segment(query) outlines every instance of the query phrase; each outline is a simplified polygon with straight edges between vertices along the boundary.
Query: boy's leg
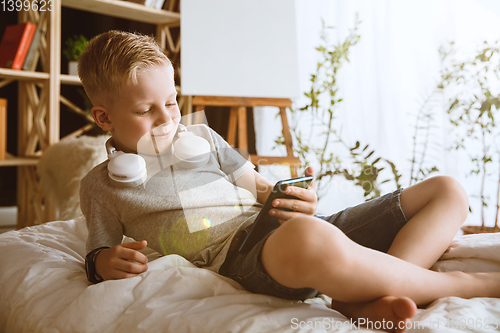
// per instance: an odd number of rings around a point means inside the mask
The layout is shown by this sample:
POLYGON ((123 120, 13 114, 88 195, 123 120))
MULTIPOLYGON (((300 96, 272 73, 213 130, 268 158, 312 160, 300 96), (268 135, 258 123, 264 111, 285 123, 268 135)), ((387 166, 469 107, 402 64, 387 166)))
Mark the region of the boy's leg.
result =
MULTIPOLYGON (((450 177, 434 177, 403 190, 400 198, 401 208, 408 221, 403 228, 399 231, 387 253, 427 269, 442 255, 465 220, 468 213, 468 200, 466 192, 456 180, 450 177)), ((412 314, 411 305, 405 300, 392 297, 384 297, 375 301, 362 303, 349 303, 332 300, 332 307, 349 317, 369 316, 374 313, 380 317, 380 313, 390 313, 392 309, 403 309, 408 314, 412 314)), ((391 317, 387 315, 383 317, 391 317)))
POLYGON ((439 258, 447 248, 467 217, 468 211, 468 201, 466 192, 460 184, 453 178, 445 176, 437 176, 421 182, 403 190, 401 194, 401 207, 408 221, 403 228, 399 231, 387 253, 404 260, 425 268, 431 267, 439 258))
MULTIPOLYGON (((370 318, 376 320, 386 319, 394 322, 414 315, 416 310, 414 301, 420 304, 426 304, 440 297, 452 295, 464 297, 480 296, 490 296, 499 290, 500 278, 498 274, 488 274, 436 273, 355 244, 334 226, 307 219, 300 221, 288 221, 266 240, 262 253, 262 261, 267 272, 279 282, 291 287, 308 286, 315 288, 343 302, 333 301, 332 306, 351 318, 358 317, 370 318), (293 250, 303 248, 298 240, 293 240, 293 235, 299 238, 303 237, 305 248, 314 249, 317 245, 316 253, 322 260, 314 260, 315 255, 297 252, 293 250), (280 243, 280 239, 289 245, 296 245, 288 249, 280 243), (317 223, 322 226, 320 231, 316 230, 317 223), (290 284, 287 285, 287 278, 291 278, 290 284)), ((468 204, 466 194, 462 187, 451 177, 435 177, 403 190, 400 199, 401 207, 399 214, 403 211, 408 221, 404 227, 396 233, 391 247, 384 247, 383 243, 373 244, 375 247, 422 267, 430 267, 446 249, 468 214, 468 204)), ((389 204, 384 200, 366 205, 356 211, 365 215, 349 213, 349 218, 359 222, 352 226, 342 224, 342 216, 339 220, 334 216, 327 219, 334 224, 338 221, 349 232, 375 218, 386 209, 394 206, 392 195, 389 204), (380 202, 384 208, 377 209, 380 202)), ((374 229, 373 222, 369 233, 376 234, 382 229, 391 228, 390 223, 374 229)), ((397 223, 401 223, 404 218, 398 217, 397 223)), ((392 210, 397 215, 398 209, 392 210)))
POLYGON ((339 301, 346 302, 361 302, 372 301, 384 296, 408 297, 418 304, 427 304, 440 297, 455 296, 467 298, 474 297, 500 297, 500 273, 469 273, 456 272, 442 273, 431 271, 387 254, 364 247, 352 241, 333 225, 316 218, 303 217, 288 220, 270 236, 264 245, 261 256, 265 270, 274 280, 284 286, 292 288, 301 288, 308 287, 316 289, 339 301))
POLYGON ((317 218, 302 217, 288 220, 268 238, 262 250, 261 259, 264 267, 269 276, 281 285, 291 288, 314 288, 338 301, 332 303, 333 307, 351 318, 367 318, 371 320, 384 320, 394 322, 402 322, 416 313, 415 304, 428 304, 441 297, 454 296, 466 298, 477 297, 500 297, 500 273, 470 273, 456 272, 442 273, 431 271, 388 254, 361 246, 351 240, 335 226, 317 218))

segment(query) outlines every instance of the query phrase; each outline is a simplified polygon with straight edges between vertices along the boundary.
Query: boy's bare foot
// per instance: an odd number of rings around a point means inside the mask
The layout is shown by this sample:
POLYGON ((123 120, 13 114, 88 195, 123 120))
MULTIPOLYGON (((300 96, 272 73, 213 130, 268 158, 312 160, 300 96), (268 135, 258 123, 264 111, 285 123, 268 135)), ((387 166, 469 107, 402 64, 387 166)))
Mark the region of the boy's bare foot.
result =
POLYGON ((406 297, 398 297, 386 296, 371 302, 361 303, 345 303, 332 300, 332 308, 340 312, 349 318, 358 325, 366 327, 370 329, 378 329, 389 332, 403 332, 406 330, 408 319, 413 317, 417 311, 417 306, 412 300, 406 297))

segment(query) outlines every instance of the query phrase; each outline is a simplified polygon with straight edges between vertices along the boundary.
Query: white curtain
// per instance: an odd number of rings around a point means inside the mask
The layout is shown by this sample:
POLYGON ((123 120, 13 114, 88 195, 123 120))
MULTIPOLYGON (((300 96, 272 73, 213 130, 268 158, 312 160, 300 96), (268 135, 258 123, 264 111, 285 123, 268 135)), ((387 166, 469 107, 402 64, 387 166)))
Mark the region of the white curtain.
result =
MULTIPOLYGON (((462 50, 472 50, 485 40, 493 41, 500 38, 500 21, 496 15, 473 0, 296 0, 299 71, 301 92, 310 89, 309 75, 315 71, 319 55, 315 48, 320 45, 321 19, 335 28, 331 37, 334 42, 343 40, 353 26, 356 12, 362 22, 359 27, 360 42, 351 49, 350 62, 342 68, 338 80, 340 89, 339 97, 343 98, 336 120, 342 127, 342 137, 352 145, 358 141, 375 149, 377 155, 394 162, 403 175, 402 186, 407 187, 409 182, 415 115, 424 101, 432 92, 440 78, 439 74, 442 65, 438 51, 440 45, 454 40, 462 50)), ((429 152, 428 165, 436 165, 442 174, 450 175, 458 179, 468 191, 473 212, 466 223, 471 225, 480 224, 479 201, 473 196, 479 194, 479 177, 465 177, 469 161, 466 153, 445 150, 451 143, 448 133, 450 129, 445 113, 446 97, 437 93, 434 113, 435 127, 431 133, 432 141, 438 144, 429 152)), ((284 150, 272 149, 281 129, 280 119, 275 117, 277 111, 270 108, 257 108, 254 115, 258 155, 284 155, 284 150)), ((331 184, 328 194, 323 197, 318 206, 318 213, 331 213, 364 201, 362 190, 337 177, 331 184)), ((286 167, 259 167, 265 177, 273 181, 290 176, 286 167)), ((487 192, 491 198, 491 203, 496 202, 496 179, 492 177, 487 192)), ((294 100, 294 106, 304 106, 308 99, 302 96, 294 100)), ((487 221, 493 225, 495 210, 493 206, 488 211, 487 221)), ((394 181, 381 187, 384 193, 395 189, 394 181)))

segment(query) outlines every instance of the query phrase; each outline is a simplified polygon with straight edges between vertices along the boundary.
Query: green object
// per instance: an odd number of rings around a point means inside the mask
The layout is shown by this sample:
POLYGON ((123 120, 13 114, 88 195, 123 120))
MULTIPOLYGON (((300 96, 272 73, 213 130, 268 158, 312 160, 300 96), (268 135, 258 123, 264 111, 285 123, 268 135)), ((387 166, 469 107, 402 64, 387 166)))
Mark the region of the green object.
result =
POLYGON ((440 52, 446 65, 441 74, 443 78, 438 88, 445 89, 451 93, 448 102, 447 115, 452 128, 449 133, 454 142, 449 149, 465 151, 472 163, 468 176, 480 176, 480 191, 470 196, 480 198, 480 205, 482 228, 486 225, 485 208, 489 207, 491 198, 486 195, 486 188, 496 186, 497 193, 496 202, 495 226, 499 226, 500 196, 500 131, 498 124, 500 120, 500 96, 498 88, 500 80, 500 49, 499 42, 485 42, 472 54, 466 57, 453 42, 441 48, 440 52))
MULTIPOLYGON (((314 165, 316 175, 315 186, 319 200, 327 192, 331 179, 340 176, 362 188, 367 201, 380 196, 379 185, 390 181, 390 179, 381 179, 380 172, 386 168, 382 164, 390 164, 397 187, 401 187, 398 181, 400 176, 398 171, 393 163, 376 155, 375 151, 369 148, 369 144, 362 144, 357 140, 354 146, 343 140, 341 125, 336 120, 342 99, 339 95, 339 86, 337 80, 338 73, 342 66, 349 61, 349 52, 359 41, 358 27, 360 23, 357 15, 354 26, 343 41, 333 42, 329 40, 329 31, 333 29, 324 25, 321 34, 322 43, 316 49, 320 55, 315 74, 310 74, 311 89, 303 94, 309 99, 305 106, 298 108, 294 107, 290 109, 291 119, 290 128, 293 140, 294 150, 299 156, 303 165, 299 170, 299 174, 303 173, 305 168, 310 165, 314 165), (300 129, 303 124, 303 116, 312 119, 309 136, 303 135, 300 129)), ((282 135, 275 140, 276 146, 284 145, 284 139, 282 135)))
MULTIPOLYGON (((316 70, 310 77, 311 88, 303 94, 307 97, 306 105, 299 107, 294 106, 290 111, 291 118, 290 129, 293 141, 293 148, 301 160, 303 166, 297 171, 302 174, 305 168, 310 165, 315 166, 315 186, 319 201, 329 189, 332 179, 336 177, 342 177, 363 189, 366 202, 381 195, 380 185, 391 181, 395 183, 396 188, 402 188, 402 175, 394 163, 387 159, 380 156, 371 148, 369 143, 357 141, 352 143, 345 140, 342 131, 342 125, 337 120, 343 98, 339 94, 340 87, 337 81, 338 74, 344 64, 349 63, 349 54, 351 50, 359 41, 358 27, 361 22, 356 15, 355 24, 345 39, 335 42, 330 40, 330 31, 334 28, 323 25, 321 36, 322 43, 316 49, 319 54, 316 70), (311 126, 308 135, 303 134, 301 130, 305 130, 307 125, 311 126)), ((434 172, 438 171, 437 167, 429 164, 428 147, 434 143, 430 141, 430 130, 434 121, 431 107, 439 96, 434 96, 441 90, 436 88, 423 103, 420 109, 415 116, 410 180, 409 185, 424 179, 434 172)), ((282 135, 275 140, 276 146, 284 146, 284 137, 282 135)))
POLYGON ((86 47, 88 43, 89 42, 85 36, 81 35, 75 35, 72 37, 68 38, 65 42, 65 47, 63 51, 63 55, 67 58, 68 61, 77 61, 80 55, 82 54, 86 47))

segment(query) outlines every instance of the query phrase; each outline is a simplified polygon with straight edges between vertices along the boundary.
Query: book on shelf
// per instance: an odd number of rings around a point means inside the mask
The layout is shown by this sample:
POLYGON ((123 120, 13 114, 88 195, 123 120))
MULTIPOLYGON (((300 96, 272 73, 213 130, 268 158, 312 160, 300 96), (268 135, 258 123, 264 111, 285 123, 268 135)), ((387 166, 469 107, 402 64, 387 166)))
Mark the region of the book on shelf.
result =
POLYGON ((155 8, 156 9, 160 10, 162 9, 165 2, 165 0, 126 0, 126 1, 140 4, 144 5, 147 7, 155 8))
POLYGON ((43 34, 42 30, 37 28, 30 46, 27 53, 22 69, 23 70, 35 70, 36 68, 36 64, 38 59, 40 42, 43 34))
POLYGON ((6 158, 6 142, 7 136, 6 132, 7 128, 7 100, 5 99, 0 98, 0 160, 5 160, 6 158))
POLYGON ((6 26, 0 45, 0 67, 21 70, 28 51, 36 31, 36 26, 29 22, 6 26))
POLYGON ((144 4, 145 4, 145 6, 153 8, 160 10, 161 10, 165 1, 166 0, 146 0, 144 4))

